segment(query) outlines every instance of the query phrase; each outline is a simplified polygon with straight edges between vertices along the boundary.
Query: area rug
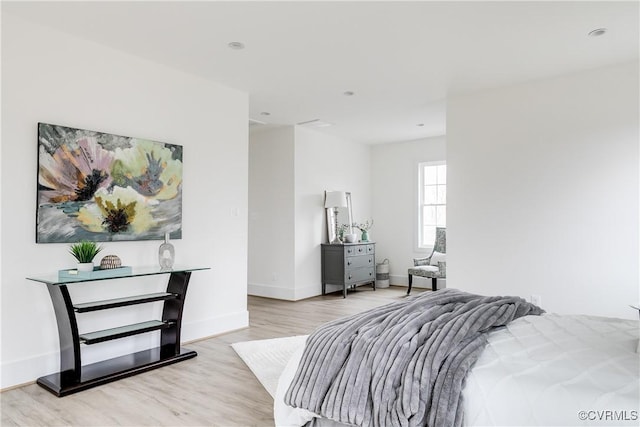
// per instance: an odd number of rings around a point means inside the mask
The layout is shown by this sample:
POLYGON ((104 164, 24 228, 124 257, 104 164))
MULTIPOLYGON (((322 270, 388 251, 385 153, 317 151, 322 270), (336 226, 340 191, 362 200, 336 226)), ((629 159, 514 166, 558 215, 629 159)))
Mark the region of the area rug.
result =
POLYGON ((297 349, 304 345, 307 335, 262 340, 248 341, 231 344, 232 347, 253 373, 271 396, 275 397, 278 380, 290 358, 297 349))

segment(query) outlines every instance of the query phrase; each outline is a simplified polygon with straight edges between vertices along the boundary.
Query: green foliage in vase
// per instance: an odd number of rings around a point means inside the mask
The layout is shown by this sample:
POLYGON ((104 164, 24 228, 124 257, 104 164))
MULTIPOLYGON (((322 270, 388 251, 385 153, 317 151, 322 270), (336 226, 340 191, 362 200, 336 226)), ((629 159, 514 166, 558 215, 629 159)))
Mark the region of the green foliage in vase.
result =
POLYGON ((355 227, 364 232, 364 231, 368 231, 373 225, 373 219, 369 220, 365 221, 367 222, 361 224, 355 223, 354 222, 353 227, 355 227))
POLYGON ((94 242, 90 241, 83 241, 85 240, 79 242, 72 245, 69 250, 69 253, 73 255, 79 263, 88 263, 92 262, 94 258, 103 248, 94 242))

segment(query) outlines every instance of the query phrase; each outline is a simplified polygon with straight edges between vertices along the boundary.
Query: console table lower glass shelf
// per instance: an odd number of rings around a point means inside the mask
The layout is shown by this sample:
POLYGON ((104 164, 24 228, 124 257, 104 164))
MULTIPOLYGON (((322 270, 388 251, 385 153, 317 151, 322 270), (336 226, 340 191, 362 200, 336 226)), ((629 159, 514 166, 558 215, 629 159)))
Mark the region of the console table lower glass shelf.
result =
POLYGON ((47 390, 60 397, 197 356, 197 352, 180 347, 180 336, 183 308, 191 272, 210 269, 206 267, 177 267, 170 270, 164 270, 157 267, 138 267, 114 276, 93 278, 79 277, 63 277, 57 273, 40 277, 28 277, 27 279, 46 284, 51 298, 56 317, 60 344, 60 372, 38 378, 37 383, 47 390), (166 291, 141 295, 74 304, 69 293, 68 285, 106 280, 140 277, 152 275, 169 275, 166 291), (75 313, 83 313, 158 301, 163 301, 162 318, 124 326, 80 334, 75 313), (157 347, 87 365, 82 365, 80 344, 89 345, 153 331, 160 330, 160 345, 157 347))

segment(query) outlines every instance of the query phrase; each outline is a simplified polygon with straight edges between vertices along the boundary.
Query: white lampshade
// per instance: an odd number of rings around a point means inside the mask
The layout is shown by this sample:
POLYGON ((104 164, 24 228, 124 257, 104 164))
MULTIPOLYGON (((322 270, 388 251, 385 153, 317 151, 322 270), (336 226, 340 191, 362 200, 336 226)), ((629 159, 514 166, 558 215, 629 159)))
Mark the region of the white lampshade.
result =
POLYGON ((325 201, 325 208, 342 207, 347 207, 346 197, 346 193, 342 191, 327 191, 325 201))

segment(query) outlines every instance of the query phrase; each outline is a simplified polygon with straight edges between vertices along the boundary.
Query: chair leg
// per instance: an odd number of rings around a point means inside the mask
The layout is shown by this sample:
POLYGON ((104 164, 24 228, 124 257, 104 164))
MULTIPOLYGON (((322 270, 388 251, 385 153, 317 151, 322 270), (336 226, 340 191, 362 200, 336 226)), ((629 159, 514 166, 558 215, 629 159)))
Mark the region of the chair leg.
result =
POLYGON ((411 291, 412 285, 412 274, 409 274, 408 277, 408 288, 407 295, 409 295, 411 291))
POLYGON ((432 291, 437 291, 437 278, 433 277, 435 278, 432 278, 432 291))

